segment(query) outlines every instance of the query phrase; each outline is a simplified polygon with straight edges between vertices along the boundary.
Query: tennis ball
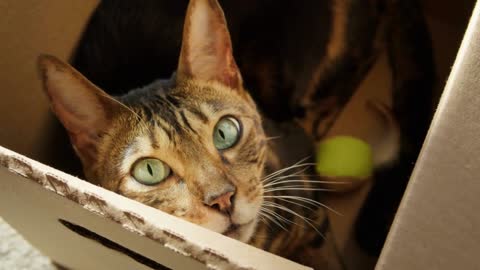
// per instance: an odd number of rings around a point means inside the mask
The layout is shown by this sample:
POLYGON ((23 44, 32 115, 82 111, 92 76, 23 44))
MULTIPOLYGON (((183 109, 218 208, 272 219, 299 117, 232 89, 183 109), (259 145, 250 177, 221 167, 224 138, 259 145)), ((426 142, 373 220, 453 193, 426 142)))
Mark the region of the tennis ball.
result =
POLYGON ((373 171, 373 159, 372 150, 369 144, 360 139, 349 136, 336 136, 323 141, 317 146, 316 153, 316 171, 320 176, 340 178, 350 177, 364 179, 370 177, 373 171))

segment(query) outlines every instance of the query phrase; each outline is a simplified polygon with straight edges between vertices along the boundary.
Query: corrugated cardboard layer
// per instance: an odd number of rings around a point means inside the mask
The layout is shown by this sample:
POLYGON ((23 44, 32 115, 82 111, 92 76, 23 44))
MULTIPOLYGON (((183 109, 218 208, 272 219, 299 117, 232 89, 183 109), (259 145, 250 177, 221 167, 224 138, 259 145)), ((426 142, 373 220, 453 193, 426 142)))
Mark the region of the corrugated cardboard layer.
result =
POLYGON ((480 203, 480 92, 480 6, 478 2, 472 17, 431 127, 400 208, 380 259, 376 269, 400 270, 409 269, 480 269, 480 217, 478 210, 480 203))
POLYGON ((73 269, 160 269, 161 265, 177 269, 310 269, 303 266, 187 222, 59 171, 0 147, 0 214, 34 245, 55 261, 73 269))

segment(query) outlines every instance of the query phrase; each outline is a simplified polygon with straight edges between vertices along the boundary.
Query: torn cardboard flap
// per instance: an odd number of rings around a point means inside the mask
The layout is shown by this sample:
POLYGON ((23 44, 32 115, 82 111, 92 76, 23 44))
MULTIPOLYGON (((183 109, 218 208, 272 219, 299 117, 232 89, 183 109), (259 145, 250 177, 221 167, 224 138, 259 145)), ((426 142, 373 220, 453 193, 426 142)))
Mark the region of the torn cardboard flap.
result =
POLYGON ((5 219, 32 243, 54 261, 73 269, 161 269, 162 265, 176 269, 311 269, 306 267, 177 218, 42 164, 0 146, 0 211, 5 219), (55 192, 58 196, 52 196, 55 192))

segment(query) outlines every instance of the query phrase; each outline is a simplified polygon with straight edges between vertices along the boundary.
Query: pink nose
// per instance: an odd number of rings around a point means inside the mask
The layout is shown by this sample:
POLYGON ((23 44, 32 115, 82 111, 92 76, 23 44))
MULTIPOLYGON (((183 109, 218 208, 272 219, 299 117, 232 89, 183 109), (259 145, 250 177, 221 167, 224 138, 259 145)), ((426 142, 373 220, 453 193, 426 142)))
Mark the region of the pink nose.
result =
POLYGON ((213 208, 216 208, 223 212, 227 212, 231 210, 232 204, 232 197, 234 194, 234 192, 230 191, 229 191, 217 197, 207 204, 213 208))

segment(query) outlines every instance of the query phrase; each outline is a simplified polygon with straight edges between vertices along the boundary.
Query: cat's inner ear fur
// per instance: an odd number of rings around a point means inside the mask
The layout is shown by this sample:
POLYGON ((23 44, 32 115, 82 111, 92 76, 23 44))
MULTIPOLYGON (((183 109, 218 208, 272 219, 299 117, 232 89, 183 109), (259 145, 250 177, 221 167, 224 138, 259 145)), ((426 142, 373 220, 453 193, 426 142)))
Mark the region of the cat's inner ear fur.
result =
POLYGON ((181 52, 178 66, 177 75, 180 79, 185 77, 207 81, 217 81, 233 89, 241 89, 242 85, 242 79, 236 63, 233 56, 230 36, 224 14, 217 0, 190 0, 185 19, 181 52))
POLYGON ((97 155, 97 145, 102 133, 106 130, 111 122, 112 116, 120 111, 121 106, 105 93, 90 82, 71 66, 52 56, 43 55, 38 58, 38 65, 44 86, 44 90, 49 97, 51 108, 68 132, 72 143, 83 163, 94 162, 97 155))

